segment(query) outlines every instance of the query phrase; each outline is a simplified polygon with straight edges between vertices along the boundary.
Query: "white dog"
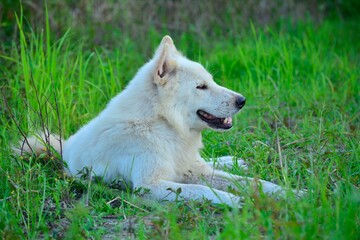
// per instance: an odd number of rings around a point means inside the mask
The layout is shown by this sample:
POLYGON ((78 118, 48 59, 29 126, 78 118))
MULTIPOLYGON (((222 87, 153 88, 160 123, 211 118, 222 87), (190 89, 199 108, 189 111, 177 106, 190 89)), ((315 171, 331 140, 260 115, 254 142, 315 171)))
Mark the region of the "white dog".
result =
MULTIPOLYGON (((260 184, 264 192, 270 194, 283 194, 284 190, 279 186, 269 182, 233 175, 213 168, 213 163, 207 163, 201 158, 199 151, 202 146, 201 131, 207 128, 218 130, 226 130, 232 128, 232 116, 238 112, 245 104, 245 98, 239 94, 216 84, 203 66, 184 57, 175 47, 172 40, 169 36, 165 36, 152 59, 141 68, 125 90, 111 100, 107 107, 95 118, 73 135, 64 143, 63 158, 68 166, 67 172, 76 176, 84 167, 88 167, 98 176, 102 176, 108 182, 120 177, 134 188, 141 188, 148 189, 146 196, 158 200, 193 199, 201 201, 207 199, 214 203, 224 203, 231 206, 241 207, 241 198, 226 191, 229 186, 253 186, 260 184)), ((21 151, 30 152, 30 148, 38 152, 43 146, 35 137, 28 139, 29 145, 25 144, 21 151)), ((60 150, 57 136, 52 136, 50 140, 55 149, 60 150)), ((228 157, 218 159, 220 163, 227 164, 233 160, 228 157)))

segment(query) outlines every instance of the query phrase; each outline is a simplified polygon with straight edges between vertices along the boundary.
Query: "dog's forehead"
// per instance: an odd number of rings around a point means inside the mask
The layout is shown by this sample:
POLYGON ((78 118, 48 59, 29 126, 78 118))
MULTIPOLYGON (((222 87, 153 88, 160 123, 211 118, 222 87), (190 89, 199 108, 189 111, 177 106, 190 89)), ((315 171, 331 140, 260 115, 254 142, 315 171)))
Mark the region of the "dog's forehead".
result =
POLYGON ((186 59, 187 61, 184 62, 184 67, 188 73, 195 76, 197 78, 205 80, 212 80, 212 75, 199 63, 186 59))

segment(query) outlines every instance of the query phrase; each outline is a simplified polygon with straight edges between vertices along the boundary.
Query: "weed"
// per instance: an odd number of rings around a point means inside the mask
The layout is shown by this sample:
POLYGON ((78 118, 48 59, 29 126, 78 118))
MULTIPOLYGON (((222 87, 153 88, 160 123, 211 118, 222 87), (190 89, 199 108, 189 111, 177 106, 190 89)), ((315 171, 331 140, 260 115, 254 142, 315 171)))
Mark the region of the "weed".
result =
MULTIPOLYGON (((131 42, 124 43, 121 49, 110 50, 103 47, 92 50, 85 48, 81 38, 72 42, 71 31, 65 32, 63 36, 55 40, 51 38, 49 22, 43 33, 25 33, 23 19, 18 17, 19 45, 14 45, 5 53, 1 53, 0 57, 5 64, 1 68, 5 81, 1 86, 5 102, 1 110, 0 148, 0 232, 2 238, 99 238, 103 237, 170 238, 197 239, 201 238, 236 239, 282 238, 309 239, 319 238, 356 239, 360 234, 360 181, 359 136, 360 116, 358 111, 360 104, 359 87, 360 63, 359 25, 352 22, 325 21, 315 28, 311 23, 299 23, 284 30, 252 29, 241 36, 239 42, 218 42, 214 39, 208 41, 212 48, 205 48, 194 38, 185 33, 179 39, 180 49, 201 62, 212 72, 217 82, 246 96, 247 104, 242 112, 234 118, 234 130, 225 133, 203 132, 205 147, 202 154, 205 158, 227 155, 239 156, 248 162, 248 171, 244 172, 235 167, 228 171, 272 181, 281 185, 308 190, 308 194, 300 200, 289 194, 286 200, 276 200, 238 190, 245 197, 243 210, 239 210, 203 203, 181 201, 160 204, 144 200, 139 195, 146 194, 146 189, 138 190, 134 193, 120 180, 123 189, 114 188, 91 176, 91 168, 83 179, 61 177, 55 173, 52 166, 44 164, 44 156, 30 156, 26 162, 13 155, 11 147, 21 136, 39 129, 45 132, 60 132, 65 139, 100 112, 116 93, 120 92, 145 60, 131 42)), ((159 33, 154 32, 147 41, 154 47, 161 37, 159 33)), ((173 189, 177 194, 181 190, 173 189)))

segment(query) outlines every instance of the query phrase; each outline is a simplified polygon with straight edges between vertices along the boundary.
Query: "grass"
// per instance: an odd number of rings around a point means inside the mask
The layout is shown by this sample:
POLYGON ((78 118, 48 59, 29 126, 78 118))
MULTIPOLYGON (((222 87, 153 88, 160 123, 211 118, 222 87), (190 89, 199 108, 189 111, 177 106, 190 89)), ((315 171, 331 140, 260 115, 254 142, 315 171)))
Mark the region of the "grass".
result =
MULTIPOLYGON (((241 210, 193 202, 181 202, 162 204, 144 201, 137 192, 121 191, 98 180, 63 178, 47 164, 37 158, 24 161, 11 153, 10 146, 21 137, 15 122, 26 133, 49 127, 53 132, 61 132, 66 138, 99 113, 113 96, 124 88, 140 66, 149 58, 136 51, 137 45, 129 41, 123 41, 121 47, 110 50, 100 46, 95 49, 87 49, 82 41, 68 31, 60 39, 51 39, 49 23, 43 32, 22 32, 24 22, 19 18, 19 41, 0 55, 3 75, 2 91, 5 100, 1 108, 0 150, 0 232, 3 239, 26 238, 98 238, 113 237, 148 239, 203 239, 207 238, 226 239, 319 239, 356 239, 360 234, 360 166, 359 151, 360 61, 359 26, 355 21, 341 22, 326 21, 316 27, 311 23, 302 23, 282 26, 280 30, 250 28, 232 41, 219 41, 215 39, 203 44, 185 33, 174 42, 190 58, 201 62, 211 72, 218 83, 241 93, 247 98, 247 104, 242 112, 236 116, 233 130, 223 133, 203 132, 205 147, 202 154, 205 158, 230 154, 245 159, 249 165, 248 172, 232 167, 231 172, 265 179, 289 187, 308 190, 308 195, 301 199, 276 200, 262 196, 245 195, 245 207, 241 210), (5 106, 9 106, 13 118, 5 106)), ((153 32, 149 40, 154 50, 161 38, 161 33, 153 32)))

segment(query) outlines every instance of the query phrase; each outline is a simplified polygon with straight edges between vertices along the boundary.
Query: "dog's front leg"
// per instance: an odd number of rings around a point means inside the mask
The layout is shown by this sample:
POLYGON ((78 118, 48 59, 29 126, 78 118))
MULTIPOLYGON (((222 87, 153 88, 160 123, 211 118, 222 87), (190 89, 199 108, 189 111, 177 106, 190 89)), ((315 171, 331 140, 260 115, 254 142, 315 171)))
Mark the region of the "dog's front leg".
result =
MULTIPOLYGON (((251 187, 252 188, 256 191, 260 190, 266 194, 275 197, 284 197, 286 192, 284 188, 274 183, 263 180, 248 177, 244 177, 236 175, 231 174, 223 171, 218 170, 214 170, 212 177, 214 183, 215 183, 219 182, 220 186, 224 186, 224 183, 234 182, 230 186, 238 185, 243 188, 247 188, 251 187)), ((303 196, 306 192, 307 191, 299 190, 292 190, 293 193, 298 197, 299 197, 303 196)), ((218 186, 214 186, 215 188, 218 186)), ((220 188, 218 189, 222 189, 224 188, 220 188)))
POLYGON ((178 199, 203 201, 206 199, 210 200, 213 204, 225 204, 232 207, 236 207, 241 208, 242 204, 241 203, 242 198, 241 198, 230 193, 215 189, 206 186, 195 184, 188 184, 178 183, 170 181, 164 180, 160 180, 156 182, 151 184, 142 184, 140 187, 144 188, 150 191, 144 196, 152 199, 161 201, 165 200, 170 201, 174 201, 178 199), (177 189, 181 189, 180 191, 177 189))

